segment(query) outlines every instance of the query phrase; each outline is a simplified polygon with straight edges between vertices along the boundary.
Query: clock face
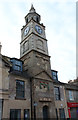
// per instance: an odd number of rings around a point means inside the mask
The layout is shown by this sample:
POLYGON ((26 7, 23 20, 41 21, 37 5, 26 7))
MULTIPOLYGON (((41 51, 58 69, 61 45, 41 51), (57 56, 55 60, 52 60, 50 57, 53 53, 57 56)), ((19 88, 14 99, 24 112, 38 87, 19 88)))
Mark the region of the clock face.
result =
POLYGON ((29 31, 29 27, 26 27, 24 31, 24 36, 26 36, 27 35, 29 31))
POLYGON ((36 25, 35 28, 36 31, 40 34, 42 34, 42 30, 40 26, 36 25))

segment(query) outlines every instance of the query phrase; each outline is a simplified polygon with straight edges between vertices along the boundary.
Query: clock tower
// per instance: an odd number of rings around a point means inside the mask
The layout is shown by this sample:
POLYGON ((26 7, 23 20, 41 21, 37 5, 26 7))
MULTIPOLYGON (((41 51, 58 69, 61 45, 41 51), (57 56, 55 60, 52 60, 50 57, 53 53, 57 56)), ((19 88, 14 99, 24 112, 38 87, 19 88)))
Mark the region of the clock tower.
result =
POLYGON ((39 72, 39 71, 46 70, 51 76, 50 60, 50 56, 48 54, 47 40, 46 38, 45 31, 45 27, 42 22, 41 24, 40 22, 41 18, 39 14, 37 13, 36 12, 32 4, 30 11, 29 9, 29 13, 25 16, 25 21, 26 23, 21 30, 21 36, 20 51, 20 56, 21 58, 24 62, 24 70, 27 70, 29 74, 33 76, 39 72))
POLYGON ((45 118, 45 116, 47 116, 46 118, 55 118, 55 109, 54 96, 53 85, 51 72, 50 57, 48 53, 47 38, 46 40, 45 29, 45 25, 44 27, 43 23, 40 23, 41 19, 41 17, 36 11, 33 6, 32 4, 28 14, 25 17, 25 23, 26 23, 21 30, 21 35, 20 52, 20 59, 24 62, 23 66, 23 70, 32 78, 32 110, 32 114, 36 114, 37 118, 45 118), (34 106, 37 105, 36 108, 36 112, 33 111, 35 110, 34 106), (34 104, 35 103, 37 104, 34 104))

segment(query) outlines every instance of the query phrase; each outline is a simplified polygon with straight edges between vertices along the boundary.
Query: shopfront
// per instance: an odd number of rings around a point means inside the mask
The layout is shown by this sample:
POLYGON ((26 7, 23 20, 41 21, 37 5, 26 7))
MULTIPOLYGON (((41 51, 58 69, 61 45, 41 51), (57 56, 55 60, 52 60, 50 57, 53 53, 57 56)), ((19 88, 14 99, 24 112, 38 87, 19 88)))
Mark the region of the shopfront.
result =
POLYGON ((68 109, 69 117, 70 118, 78 118, 78 103, 73 103, 67 102, 68 109))

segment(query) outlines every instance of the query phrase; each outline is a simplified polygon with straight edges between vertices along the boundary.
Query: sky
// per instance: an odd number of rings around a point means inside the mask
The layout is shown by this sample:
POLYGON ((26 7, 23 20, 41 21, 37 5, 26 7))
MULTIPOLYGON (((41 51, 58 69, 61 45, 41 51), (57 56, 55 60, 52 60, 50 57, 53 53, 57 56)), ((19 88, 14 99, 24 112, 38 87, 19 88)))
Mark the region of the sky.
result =
POLYGON ((2 45, 2 54, 7 56, 12 57, 20 58, 20 51, 21 33, 21 29, 24 24, 25 26, 25 20, 24 18, 25 16, 29 11, 31 7, 32 2, 34 7, 35 8, 37 13, 41 15, 41 23, 43 23, 46 27, 46 38, 48 41, 48 48, 49 54, 51 57, 50 61, 51 63, 51 69, 59 71, 58 72, 58 77, 59 81, 63 82, 67 82, 76 78, 76 0, 0 0, 0 41, 2 45))

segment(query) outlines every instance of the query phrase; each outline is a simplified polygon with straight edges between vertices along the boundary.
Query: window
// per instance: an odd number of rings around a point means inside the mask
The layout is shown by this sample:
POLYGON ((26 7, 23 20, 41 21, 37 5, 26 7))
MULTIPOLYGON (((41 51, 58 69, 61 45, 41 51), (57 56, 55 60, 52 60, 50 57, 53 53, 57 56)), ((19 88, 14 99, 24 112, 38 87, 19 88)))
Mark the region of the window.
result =
POLYGON ((28 41, 24 43, 23 46, 23 53, 25 53, 28 49, 28 41))
POLYGON ((11 109, 10 112, 10 120, 21 120, 21 110, 19 109, 11 109))
POLYGON ((56 100, 60 100, 60 92, 59 87, 54 87, 54 91, 55 97, 56 100))
POLYGON ((24 81, 16 80, 16 98, 24 98, 25 88, 25 86, 24 83, 25 85, 24 81))
POLYGON ((57 77, 57 73, 55 72, 53 72, 53 79, 55 79, 56 81, 57 77))
POLYGON ((70 90, 69 93, 69 100, 74 100, 73 93, 74 92, 70 90))
POLYGON ((15 70, 20 71, 21 71, 21 66, 20 66, 16 64, 14 67, 15 70))
POLYGON ((39 24, 39 19, 37 15, 36 20, 39 24))
POLYGON ((52 79, 54 80, 58 80, 57 71, 52 70, 52 79))
POLYGON ((60 108, 59 111, 60 118, 65 118, 65 113, 64 108, 60 108))
POLYGON ((28 22, 28 17, 26 20, 26 25, 28 22))
POLYGON ((25 51, 25 44, 23 44, 23 54, 25 51))
POLYGON ((15 71, 13 70, 17 71, 22 72, 22 61, 18 59, 14 58, 11 59, 12 66, 11 71, 15 71))

